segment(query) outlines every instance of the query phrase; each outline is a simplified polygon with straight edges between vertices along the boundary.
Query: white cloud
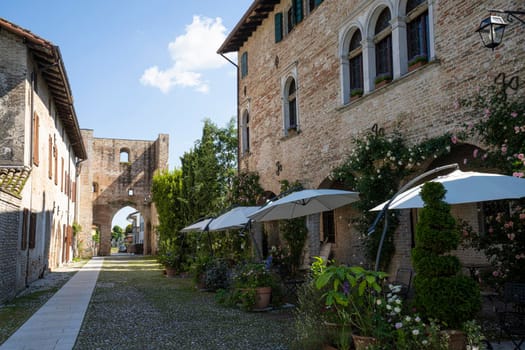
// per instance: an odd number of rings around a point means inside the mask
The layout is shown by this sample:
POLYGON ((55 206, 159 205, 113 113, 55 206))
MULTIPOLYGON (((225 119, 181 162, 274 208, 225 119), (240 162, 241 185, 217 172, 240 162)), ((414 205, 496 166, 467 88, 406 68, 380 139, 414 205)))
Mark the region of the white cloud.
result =
POLYGON ((226 29, 222 23, 222 19, 218 17, 214 19, 194 15, 192 24, 186 26, 186 30, 185 34, 178 36, 174 41, 169 43, 168 48, 171 57, 173 61, 173 65, 165 70, 160 69, 156 65, 145 70, 140 80, 143 85, 157 87, 164 93, 168 93, 174 86, 189 87, 193 88, 197 91, 204 93, 209 91, 208 83, 202 79, 202 72, 206 70, 215 69, 219 68, 227 64, 226 60, 216 53, 217 50, 226 38, 226 29))

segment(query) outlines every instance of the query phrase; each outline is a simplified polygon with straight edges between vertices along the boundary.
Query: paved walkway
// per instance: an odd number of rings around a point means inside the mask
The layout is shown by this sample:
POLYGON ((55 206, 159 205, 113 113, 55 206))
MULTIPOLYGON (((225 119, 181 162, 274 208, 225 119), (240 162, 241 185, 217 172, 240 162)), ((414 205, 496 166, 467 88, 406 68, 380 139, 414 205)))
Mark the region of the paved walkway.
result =
POLYGON ((96 257, 85 264, 83 268, 79 271, 51 298, 5 342, 0 346, 0 350, 71 350, 74 345, 99 274, 104 258, 96 257))

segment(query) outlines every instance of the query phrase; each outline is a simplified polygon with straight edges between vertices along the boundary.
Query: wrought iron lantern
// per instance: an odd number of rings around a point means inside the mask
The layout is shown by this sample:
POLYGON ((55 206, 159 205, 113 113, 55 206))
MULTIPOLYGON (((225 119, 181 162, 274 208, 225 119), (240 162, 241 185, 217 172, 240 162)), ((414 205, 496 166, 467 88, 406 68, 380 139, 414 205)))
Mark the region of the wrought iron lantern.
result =
POLYGON ((492 13, 499 13, 506 14, 507 23, 501 16, 492 14, 483 20, 481 22, 477 32, 479 32, 481 39, 485 47, 490 48, 493 50, 502 43, 503 37, 505 31, 505 27, 511 22, 515 19, 525 25, 525 21, 517 16, 525 15, 525 11, 494 10, 488 10, 492 13))

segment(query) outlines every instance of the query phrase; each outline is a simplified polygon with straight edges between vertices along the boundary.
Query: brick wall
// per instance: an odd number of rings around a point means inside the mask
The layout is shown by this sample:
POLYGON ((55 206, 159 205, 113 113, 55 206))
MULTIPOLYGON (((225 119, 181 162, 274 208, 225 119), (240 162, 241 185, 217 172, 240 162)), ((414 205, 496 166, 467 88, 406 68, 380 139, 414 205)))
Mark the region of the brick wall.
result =
POLYGON ((2 234, 0 234, 0 304, 1 304, 14 297, 16 293, 17 269, 17 248, 19 245, 20 208, 19 206, 20 202, 18 199, 4 193, 0 190, 0 226, 2 229, 2 234))
MULTIPOLYGON (((250 115, 250 154, 239 158, 240 170, 259 172, 263 189, 278 193, 280 180, 300 180, 306 187, 317 188, 346 157, 352 147, 352 139, 377 124, 387 132, 399 128, 412 144, 429 138, 463 129, 463 124, 472 121, 454 104, 458 99, 472 96, 481 88, 489 86, 500 72, 525 80, 525 28, 515 23, 507 28, 503 45, 494 52, 483 47, 476 30, 482 18, 486 18, 488 8, 519 9, 520 1, 488 1, 468 0, 460 2, 450 0, 432 1, 435 59, 419 70, 402 75, 384 88, 373 90, 354 103, 343 104, 341 85, 341 53, 340 43, 345 29, 356 23, 366 24, 371 13, 380 5, 380 1, 358 1, 326 0, 276 44, 274 38, 274 15, 278 12, 286 13, 290 5, 289 1, 281 1, 239 50, 239 59, 244 52, 248 52, 248 75, 238 80, 239 98, 239 116, 246 110, 250 115), (283 134, 282 80, 291 75, 296 77, 300 133, 283 134), (282 165, 281 172, 276 172, 276 162, 282 165)), ((358 260, 359 241, 352 229, 337 221, 337 229, 345 244, 335 248, 338 255, 346 260, 358 260)), ((400 233, 396 240, 401 244, 395 264, 405 264, 409 259, 408 238, 400 233)), ((479 259, 471 251, 472 260, 479 259)), ((400 1, 393 1, 395 7, 400 1)))
MULTIPOLYGON (((84 141, 89 154, 87 162, 82 165, 81 182, 81 196, 82 210, 90 210, 89 214, 82 218, 83 238, 90 239, 90 230, 93 224, 101 230, 101 240, 99 250, 100 255, 110 255, 111 228, 112 219, 117 212, 124 207, 129 206, 141 212, 145 222, 144 254, 148 254, 156 252, 156 240, 151 230, 157 225, 156 211, 152 208, 151 195, 151 186, 154 172, 160 169, 167 169, 169 136, 161 133, 156 141, 123 139, 95 138, 92 130, 82 130, 84 141), (128 162, 121 162, 121 151, 128 152, 128 162), (129 195, 129 190, 133 190, 133 194, 129 195)), ((89 254, 88 249, 84 253, 89 254)))

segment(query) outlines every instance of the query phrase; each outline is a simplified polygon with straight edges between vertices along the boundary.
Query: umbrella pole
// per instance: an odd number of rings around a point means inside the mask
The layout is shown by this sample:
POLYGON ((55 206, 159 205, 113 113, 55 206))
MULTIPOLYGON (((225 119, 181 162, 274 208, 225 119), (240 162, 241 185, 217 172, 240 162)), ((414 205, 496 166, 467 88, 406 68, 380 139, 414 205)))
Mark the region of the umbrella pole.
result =
POLYGON ((211 239, 211 234, 209 230, 206 230, 207 234, 208 240, 211 256, 214 257, 213 247, 211 239))
POLYGON ((259 248, 256 238, 251 229, 251 220, 249 220, 245 227, 245 231, 246 229, 248 230, 253 243, 255 247, 256 253, 259 260, 262 261, 262 254, 259 248))
POLYGON ((453 168, 455 169, 459 169, 459 165, 455 163, 436 168, 428 171, 420 175, 413 179, 403 186, 394 195, 387 203, 378 214, 376 218, 371 226, 368 230, 367 234, 370 235, 374 233, 377 225, 383 216, 385 217, 385 221, 376 256, 375 267, 375 271, 378 271, 382 248, 388 227, 388 217, 386 214, 388 210, 390 205, 396 198, 400 194, 415 184, 415 183, 428 176, 441 171, 453 168))

